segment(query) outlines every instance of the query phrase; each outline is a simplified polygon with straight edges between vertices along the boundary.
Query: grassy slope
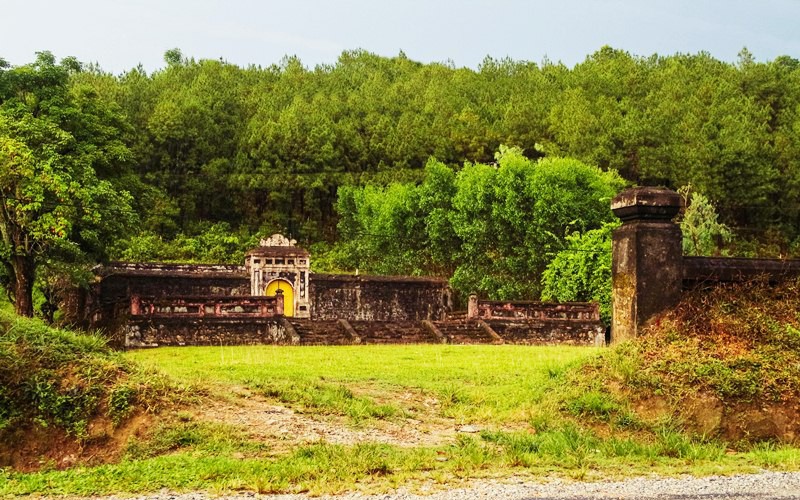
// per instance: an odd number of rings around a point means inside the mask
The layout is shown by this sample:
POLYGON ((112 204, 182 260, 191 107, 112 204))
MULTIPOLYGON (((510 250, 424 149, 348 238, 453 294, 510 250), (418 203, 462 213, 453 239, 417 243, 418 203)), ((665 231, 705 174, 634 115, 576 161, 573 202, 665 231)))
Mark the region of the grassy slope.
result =
POLYGON ((565 406, 574 413, 611 426, 624 424, 650 429, 663 422, 702 438, 722 438, 734 445, 745 448, 751 443, 760 441, 793 442, 800 432, 800 282, 793 281, 777 285, 758 283, 722 286, 689 294, 673 311, 657 319, 642 338, 607 352, 571 375, 569 385, 575 389, 563 397, 565 406))
POLYGON ((93 443, 105 441, 132 416, 146 408, 152 411, 181 394, 165 377, 144 370, 107 347, 105 339, 98 335, 87 335, 49 327, 37 319, 19 318, 4 310, 0 315, 0 466, 12 464, 18 467, 37 467, 51 455, 58 456, 57 447, 64 446, 78 454, 93 443))

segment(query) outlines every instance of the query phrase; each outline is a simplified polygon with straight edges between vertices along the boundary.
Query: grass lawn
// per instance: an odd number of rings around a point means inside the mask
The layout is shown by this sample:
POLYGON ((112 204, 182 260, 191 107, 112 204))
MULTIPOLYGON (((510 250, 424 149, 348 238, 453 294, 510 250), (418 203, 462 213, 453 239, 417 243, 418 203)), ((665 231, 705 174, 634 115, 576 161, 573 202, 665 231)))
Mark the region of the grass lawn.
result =
POLYGON ((351 407, 372 403, 397 416, 406 412, 415 413, 414 403, 433 397, 441 408, 441 415, 457 419, 459 423, 499 423, 528 420, 541 398, 545 387, 569 367, 597 353, 597 349, 580 347, 475 346, 412 345, 395 346, 282 347, 278 346, 191 348, 169 348, 130 352, 128 357, 157 368, 183 383, 210 386, 227 391, 231 386, 248 388, 283 402, 348 415, 359 421, 359 414, 351 407), (405 406, 400 395, 410 401, 405 406))
MULTIPOLYGON (((600 426, 570 411, 558 395, 568 392, 566 371, 601 352, 592 348, 560 347, 415 345, 405 346, 281 347, 272 346, 163 348, 129 352, 126 357, 164 372, 179 385, 196 388, 201 396, 198 406, 156 416, 147 435, 132 441, 120 463, 25 474, 0 471, 0 495, 49 493, 53 494, 92 495, 120 492, 137 493, 162 489, 184 490, 335 493, 348 490, 383 491, 401 485, 424 491, 470 478, 521 475, 583 479, 655 473, 665 474, 754 472, 763 468, 790 469, 800 468, 800 454, 797 449, 767 443, 736 453, 727 444, 686 435, 670 422, 646 429, 631 422, 600 426), (301 437, 309 428, 319 433, 311 440, 301 437)), ((579 411, 591 414, 594 402, 582 401, 579 411)))

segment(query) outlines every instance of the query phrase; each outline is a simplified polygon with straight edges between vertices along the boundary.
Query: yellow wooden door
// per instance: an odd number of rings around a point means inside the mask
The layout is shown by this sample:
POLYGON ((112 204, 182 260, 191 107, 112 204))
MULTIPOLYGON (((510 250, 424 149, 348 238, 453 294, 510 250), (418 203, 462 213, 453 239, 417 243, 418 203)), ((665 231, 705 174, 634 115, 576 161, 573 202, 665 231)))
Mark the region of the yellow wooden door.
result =
POLYGON ((275 296, 278 290, 283 291, 284 305, 284 316, 292 317, 294 313, 294 307, 293 288, 289 282, 284 280, 279 279, 273 281, 268 284, 265 293, 266 296, 275 296))

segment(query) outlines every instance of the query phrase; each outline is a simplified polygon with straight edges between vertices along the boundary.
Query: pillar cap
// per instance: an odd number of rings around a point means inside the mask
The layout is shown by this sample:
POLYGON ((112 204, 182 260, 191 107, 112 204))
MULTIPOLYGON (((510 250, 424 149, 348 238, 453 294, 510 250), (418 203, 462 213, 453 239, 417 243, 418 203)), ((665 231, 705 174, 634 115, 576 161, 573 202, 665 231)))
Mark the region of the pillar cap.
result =
POLYGON ((646 220, 671 220, 678 214, 683 205, 682 197, 676 192, 666 188, 646 187, 637 187, 624 190, 611 201, 611 209, 616 216, 623 221, 646 220))

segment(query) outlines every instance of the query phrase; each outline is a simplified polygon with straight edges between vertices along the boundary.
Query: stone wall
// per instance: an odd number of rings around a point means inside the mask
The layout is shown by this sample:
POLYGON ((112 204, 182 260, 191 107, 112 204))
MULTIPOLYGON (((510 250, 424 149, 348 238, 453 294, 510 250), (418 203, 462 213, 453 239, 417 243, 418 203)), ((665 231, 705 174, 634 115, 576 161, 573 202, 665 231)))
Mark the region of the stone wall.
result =
POLYGON ((604 345, 606 341, 606 326, 601 322, 598 303, 574 302, 559 303, 535 301, 501 301, 479 300, 475 294, 469 296, 467 313, 465 319, 467 324, 474 323, 481 323, 492 330, 497 337, 505 343, 537 345, 563 344, 568 345, 604 345))
POLYGON ((80 309, 69 312, 71 322, 88 329, 104 329, 109 336, 112 345, 122 346, 126 344, 125 328, 128 322, 133 296, 148 297, 152 300, 173 297, 204 296, 245 296, 249 294, 250 284, 243 266, 175 264, 150 263, 146 264, 112 263, 99 269, 97 281, 88 292, 77 292, 70 302, 79 305, 80 309))
MULTIPOLYGON (((337 319, 391 321, 439 319, 452 309, 451 293, 446 280, 425 278, 311 274, 309 282, 309 295, 312 302, 311 318, 322 320, 337 319)), ((85 306, 88 312, 83 316, 92 317, 99 313, 106 318, 114 316, 114 305, 129 307, 131 296, 159 298, 186 296, 250 296, 250 280, 244 266, 191 265, 179 264, 125 264, 115 263, 102 269, 99 278, 85 306)))
POLYGON ((590 346, 602 346, 606 344, 605 327, 599 320, 581 319, 561 319, 519 320, 505 319, 507 320, 493 320, 487 322, 506 343, 532 345, 567 345, 590 346))
POLYGON ((173 317, 169 316, 153 317, 138 316, 129 318, 121 331, 124 333, 124 346, 130 348, 195 345, 199 346, 220 345, 290 344, 292 340, 287 334, 282 318, 267 318, 249 317, 245 318, 219 317, 173 317))
POLYGON ((208 295, 212 296, 235 295, 250 295, 250 282, 244 266, 171 264, 142 264, 114 263, 100 269, 98 287, 96 294, 101 304, 124 300, 134 295, 158 297, 179 296, 193 296, 208 295))
MULTIPOLYGON (((282 339, 285 333, 263 328, 262 322, 254 321, 258 316, 272 316, 278 314, 275 304, 263 297, 251 296, 251 281, 244 266, 173 264, 138 264, 114 263, 99 270, 97 282, 87 294, 75 296, 71 302, 71 321, 86 328, 101 328, 107 332, 113 344, 119 346, 248 343, 277 336, 282 339), (237 316, 239 308, 247 318, 218 319, 203 316, 237 316), (251 331, 245 324, 249 321, 259 328, 251 331), (136 317, 150 310, 149 318, 136 317), (229 337, 224 336, 224 329, 231 327, 229 337), (169 314, 151 314, 158 311, 169 310, 169 314), (174 340, 169 340, 171 330, 174 340)), ((309 297, 312 302, 312 318, 319 320, 412 321, 427 319, 441 319, 451 308, 451 296, 447 281, 439 279, 312 274, 309 281, 309 297)))
POLYGON ((673 219, 681 210, 681 198, 676 192, 667 189, 640 187, 624 191, 612 201, 612 211, 624 222, 613 234, 612 283, 612 302, 613 316, 611 338, 614 343, 635 337, 648 321, 676 304, 684 290, 698 286, 712 286, 716 283, 767 279, 773 281, 800 276, 800 261, 793 260, 687 257, 682 255, 682 233, 673 219))
POLYGON ((310 286, 311 318, 317 320, 341 319, 361 321, 388 321, 433 320, 444 319, 446 313, 452 309, 452 296, 446 280, 426 278, 368 276, 311 274, 310 286))
POLYGON ((691 257, 683 256, 682 265, 683 288, 687 289, 701 284, 724 282, 739 282, 765 278, 771 280, 777 280, 800 275, 800 260, 760 259, 726 258, 698 257, 691 257))
POLYGON ((271 317, 283 315, 283 294, 269 297, 265 296, 183 296, 151 297, 135 295, 131 297, 129 312, 131 317, 145 316, 150 317, 237 317, 241 318, 254 317, 271 317))
POLYGON ((522 319, 539 320, 554 319, 595 321, 599 323, 600 319, 599 312, 599 307, 598 303, 574 302, 563 302, 559 303, 535 301, 501 301, 479 300, 475 295, 471 295, 469 304, 467 317, 471 319, 522 319))

